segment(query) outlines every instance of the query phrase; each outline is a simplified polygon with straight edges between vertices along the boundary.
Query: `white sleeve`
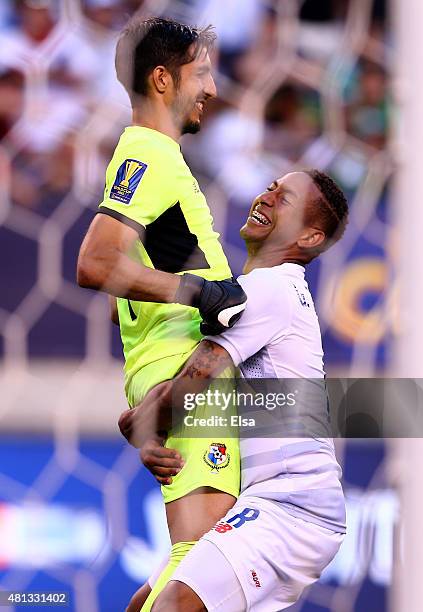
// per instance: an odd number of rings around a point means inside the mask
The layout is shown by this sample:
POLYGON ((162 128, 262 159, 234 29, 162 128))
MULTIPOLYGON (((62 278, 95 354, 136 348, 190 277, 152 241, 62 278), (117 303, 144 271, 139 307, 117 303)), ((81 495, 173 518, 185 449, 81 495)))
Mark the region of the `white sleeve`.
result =
POLYGON ((227 349, 236 367, 271 342, 282 335, 290 327, 293 313, 293 305, 291 295, 287 283, 268 269, 263 270, 257 269, 246 275, 240 276, 238 280, 248 297, 247 306, 241 319, 230 329, 217 336, 209 336, 206 338, 227 349))

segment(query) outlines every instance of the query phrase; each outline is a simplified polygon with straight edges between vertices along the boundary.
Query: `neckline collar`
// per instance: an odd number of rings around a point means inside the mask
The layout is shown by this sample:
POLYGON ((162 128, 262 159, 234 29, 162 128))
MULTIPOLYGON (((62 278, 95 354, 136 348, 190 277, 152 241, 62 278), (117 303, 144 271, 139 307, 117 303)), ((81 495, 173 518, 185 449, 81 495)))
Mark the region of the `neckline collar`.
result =
POLYGON ((278 266, 281 268, 284 267, 284 268, 289 270, 297 274, 304 276, 305 274, 305 267, 303 264, 292 262, 284 262, 278 266))
POLYGON ((165 134, 154 129, 139 125, 126 126, 125 131, 132 130, 143 130, 157 138, 162 140, 168 144, 170 144, 180 150, 180 146, 179 143, 169 136, 165 134))

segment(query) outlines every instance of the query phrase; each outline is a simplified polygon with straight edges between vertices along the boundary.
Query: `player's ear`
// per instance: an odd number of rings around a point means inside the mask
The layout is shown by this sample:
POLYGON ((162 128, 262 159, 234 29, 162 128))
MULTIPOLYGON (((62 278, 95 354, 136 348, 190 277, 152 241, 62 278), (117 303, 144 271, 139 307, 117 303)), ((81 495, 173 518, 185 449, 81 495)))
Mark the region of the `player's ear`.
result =
POLYGON ((304 249, 315 248, 319 247, 324 242, 326 237, 324 232, 322 230, 314 228, 307 228, 300 237, 297 241, 298 246, 304 249))
POLYGON ((172 80, 171 74, 169 72, 164 66, 156 66, 152 72, 150 77, 152 86, 153 86, 154 90, 161 94, 164 94, 172 80))

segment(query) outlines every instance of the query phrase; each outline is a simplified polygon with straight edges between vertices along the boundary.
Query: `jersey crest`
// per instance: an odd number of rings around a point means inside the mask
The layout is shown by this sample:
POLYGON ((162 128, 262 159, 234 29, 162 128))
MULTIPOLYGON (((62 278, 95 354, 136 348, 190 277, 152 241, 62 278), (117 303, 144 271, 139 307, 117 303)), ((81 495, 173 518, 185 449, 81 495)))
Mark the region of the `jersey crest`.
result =
POLYGON ((230 460, 230 456, 227 452, 226 444, 221 443, 212 443, 209 447, 209 451, 204 453, 203 459, 212 469, 211 471, 216 473, 217 472, 228 465, 230 460))
POLYGON ((118 201, 126 205, 129 205, 132 197, 142 178, 148 166, 144 163, 134 159, 126 159, 120 166, 117 172, 116 177, 111 189, 110 198, 118 201))

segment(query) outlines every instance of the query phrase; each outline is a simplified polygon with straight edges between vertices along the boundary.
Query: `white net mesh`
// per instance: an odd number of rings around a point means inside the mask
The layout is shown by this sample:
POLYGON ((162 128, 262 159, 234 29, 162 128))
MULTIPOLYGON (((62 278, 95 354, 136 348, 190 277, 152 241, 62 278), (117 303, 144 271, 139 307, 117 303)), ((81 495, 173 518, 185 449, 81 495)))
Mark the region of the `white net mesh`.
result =
MULTIPOLYGON (((393 165, 388 145, 390 45, 384 22, 384 4, 367 0, 314 3, 289 0, 166 1, 66 0, 54 2, 3 2, 0 11, 0 172, 1 176, 0 237, 4 261, 0 313, 1 351, 1 420, 4 443, 0 488, 5 519, 1 532, 0 559, 5 559, 0 589, 27 589, 33 584, 72 590, 75 611, 122 609, 131 590, 144 579, 167 546, 159 494, 139 466, 137 455, 116 437, 116 418, 125 407, 118 333, 111 329, 106 296, 79 289, 73 281, 79 244, 101 198, 105 169, 123 127, 131 120, 126 96, 115 80, 113 55, 118 28, 137 9, 143 17, 162 14, 199 25, 213 23, 218 28, 218 101, 207 117, 200 135, 186 138, 183 151, 207 198, 235 273, 240 272, 244 256, 237 232, 254 196, 277 177, 294 168, 317 167, 333 175, 349 195, 351 214, 346 236, 309 273, 323 332, 328 373, 372 376, 384 370, 389 359, 389 339, 396 320, 396 285, 391 279, 386 252, 394 247, 389 214, 389 184, 393 165), (118 581, 125 576, 120 595, 113 599, 106 584, 111 576, 118 581)), ((359 545, 359 565, 347 564, 347 551, 323 584, 313 589, 297 610, 367 610, 362 588, 370 570, 370 583, 383 588, 390 582, 390 564, 379 557, 389 544, 397 503, 382 477, 381 449, 362 467, 372 475, 350 491, 351 547, 359 545), (362 543, 362 530, 371 535, 372 545, 362 543), (384 513, 384 523, 374 518, 384 513)), ((384 588, 372 596, 383 607, 384 588)))

